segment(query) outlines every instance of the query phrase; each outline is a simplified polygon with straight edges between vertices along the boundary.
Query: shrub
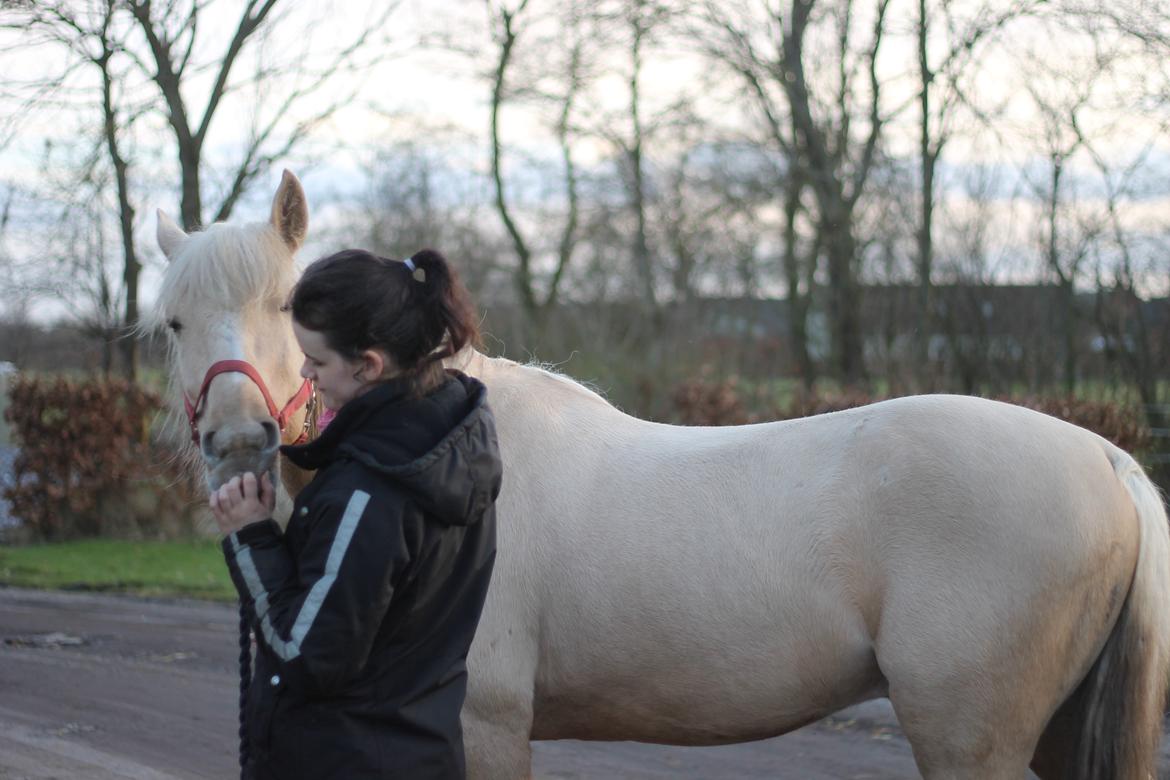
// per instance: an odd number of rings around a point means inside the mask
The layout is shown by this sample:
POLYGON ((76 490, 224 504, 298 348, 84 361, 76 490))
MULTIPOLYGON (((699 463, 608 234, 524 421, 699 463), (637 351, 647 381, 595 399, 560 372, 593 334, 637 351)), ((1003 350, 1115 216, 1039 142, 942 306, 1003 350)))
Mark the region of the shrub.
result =
POLYGON ((797 396, 791 403, 781 416, 783 420, 817 415, 859 407, 885 399, 854 390, 840 394, 823 396, 804 394, 797 396))
POLYGON ((1028 397, 1012 399, 1006 398, 999 399, 1037 410, 1095 432, 1130 453, 1141 453, 1150 446, 1150 429, 1138 410, 1132 407, 1108 401, 1099 401, 1070 398, 1041 398, 1028 397))
MULTIPOLYGON (((996 400, 1026 407, 1061 419, 1094 432, 1130 453, 1142 453, 1150 444, 1149 428, 1137 410, 1115 402, 1051 397, 1001 397, 996 400)), ((884 399, 869 397, 861 392, 826 398, 798 399, 791 407, 789 417, 806 416, 857 407, 884 399)))
MULTIPOLYGON (((844 410, 884 400, 860 391, 851 391, 829 396, 799 395, 786 408, 778 409, 758 397, 744 392, 735 377, 722 380, 712 380, 704 376, 678 384, 673 395, 675 418, 684 425, 737 425, 772 419, 791 419, 844 410)), ((1107 401, 1040 397, 1006 398, 997 399, 1033 409, 1067 421, 1096 433, 1131 453, 1142 453, 1150 446, 1150 430, 1140 412, 1133 407, 1107 401)))
POLYGON ((127 381, 113 380, 20 377, 9 389, 10 403, 6 413, 20 447, 12 486, 5 491, 5 498, 12 503, 12 514, 22 520, 27 536, 48 540, 104 535, 157 538, 191 533, 201 517, 201 502, 173 452, 152 437, 150 424, 163 406, 157 395, 127 381))
POLYGON ((724 380, 714 381, 703 378, 684 381, 677 386, 672 395, 674 410, 673 416, 680 424, 702 426, 743 425, 777 418, 775 409, 757 394, 753 396, 742 391, 737 377, 733 376, 724 380))

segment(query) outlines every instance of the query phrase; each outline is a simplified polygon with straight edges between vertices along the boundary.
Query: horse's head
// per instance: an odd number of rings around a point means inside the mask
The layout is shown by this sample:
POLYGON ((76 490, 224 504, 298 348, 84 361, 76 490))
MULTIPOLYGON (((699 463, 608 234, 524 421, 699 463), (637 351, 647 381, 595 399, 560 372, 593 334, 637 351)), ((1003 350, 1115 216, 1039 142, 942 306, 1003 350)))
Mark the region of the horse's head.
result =
POLYGON ((160 211, 158 217, 158 243, 169 261, 154 316, 155 324, 168 327, 171 347, 170 369, 174 390, 184 396, 192 437, 203 459, 209 485, 213 490, 238 473, 271 471, 275 484, 279 475, 278 445, 296 440, 306 428, 310 408, 292 401, 306 389, 298 372, 300 356, 283 303, 297 277, 293 259, 307 232, 308 213, 304 192, 297 178, 286 171, 275 197, 270 222, 238 226, 218 223, 201 232, 185 233, 160 211))

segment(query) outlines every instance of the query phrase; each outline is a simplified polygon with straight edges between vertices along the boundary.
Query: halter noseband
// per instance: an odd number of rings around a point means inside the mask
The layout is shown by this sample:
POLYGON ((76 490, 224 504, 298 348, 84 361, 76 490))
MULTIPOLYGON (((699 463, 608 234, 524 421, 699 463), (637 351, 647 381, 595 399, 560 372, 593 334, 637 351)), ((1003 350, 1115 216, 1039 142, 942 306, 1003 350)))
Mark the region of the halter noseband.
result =
POLYGON ((199 444, 198 420, 212 380, 217 376, 224 373, 240 373, 252 380, 262 394, 271 416, 275 419, 282 435, 293 414, 308 404, 304 425, 300 434, 293 444, 299 444, 307 440, 314 395, 311 382, 306 378, 298 390, 282 409, 278 410, 260 374, 250 363, 240 360, 224 360, 213 363, 206 373, 198 395, 193 404, 184 392, 183 399, 192 434, 192 442, 199 444))

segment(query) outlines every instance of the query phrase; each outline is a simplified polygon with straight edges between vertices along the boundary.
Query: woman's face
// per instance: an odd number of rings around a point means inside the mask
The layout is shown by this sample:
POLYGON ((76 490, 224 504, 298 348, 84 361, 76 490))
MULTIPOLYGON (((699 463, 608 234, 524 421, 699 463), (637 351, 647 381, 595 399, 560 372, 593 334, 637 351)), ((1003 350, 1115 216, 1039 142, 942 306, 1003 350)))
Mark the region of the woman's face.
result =
POLYGON ((336 411, 346 403, 372 387, 374 383, 361 378, 368 368, 361 360, 349 360, 327 346, 325 337, 322 333, 304 328, 294 321, 292 325, 296 340, 305 357, 300 372, 301 377, 314 381, 324 407, 336 411))

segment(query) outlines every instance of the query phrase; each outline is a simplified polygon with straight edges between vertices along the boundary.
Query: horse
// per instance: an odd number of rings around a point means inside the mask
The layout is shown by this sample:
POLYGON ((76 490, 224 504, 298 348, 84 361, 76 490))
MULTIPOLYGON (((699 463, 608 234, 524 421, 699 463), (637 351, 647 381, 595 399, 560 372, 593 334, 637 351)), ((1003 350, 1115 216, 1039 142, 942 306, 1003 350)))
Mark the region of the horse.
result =
MULTIPOLYGON (((469 663, 469 688, 462 716, 470 778, 530 777, 530 739, 630 740, 679 745, 715 745, 774 737, 864 700, 888 696, 924 778, 1020 778, 1030 768, 1043 778, 1153 778, 1170 660, 1170 534, 1160 493, 1130 455, 1093 433, 1028 409, 973 397, 931 395, 902 398, 818 417, 735 427, 681 427, 635 419, 568 377, 467 349, 451 365, 483 380, 496 417, 505 483, 498 501, 498 562, 469 663)), ((297 394, 299 358, 282 304, 296 277, 294 255, 305 239, 309 211, 301 184, 286 170, 276 193, 270 221, 248 225, 217 224, 188 236, 160 212, 157 238, 169 261, 154 317, 171 325, 173 383, 197 406, 196 443, 212 487, 239 470, 272 470, 291 493, 306 479, 274 457, 279 442, 292 440, 306 425, 303 407, 279 421, 265 381, 280 399, 297 394), (232 371, 206 376, 207 367, 224 360, 248 363, 264 381, 232 371)))

